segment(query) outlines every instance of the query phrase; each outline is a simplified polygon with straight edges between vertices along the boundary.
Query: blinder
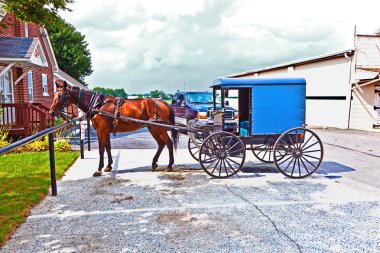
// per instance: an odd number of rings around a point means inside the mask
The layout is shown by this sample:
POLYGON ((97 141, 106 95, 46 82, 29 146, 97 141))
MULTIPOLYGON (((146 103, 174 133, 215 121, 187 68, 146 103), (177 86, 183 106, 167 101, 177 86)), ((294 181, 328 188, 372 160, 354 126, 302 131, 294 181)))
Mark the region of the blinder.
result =
POLYGON ((70 100, 71 90, 66 88, 66 89, 63 90, 66 92, 60 95, 59 96, 59 104, 58 113, 59 115, 61 111, 70 104, 70 100))

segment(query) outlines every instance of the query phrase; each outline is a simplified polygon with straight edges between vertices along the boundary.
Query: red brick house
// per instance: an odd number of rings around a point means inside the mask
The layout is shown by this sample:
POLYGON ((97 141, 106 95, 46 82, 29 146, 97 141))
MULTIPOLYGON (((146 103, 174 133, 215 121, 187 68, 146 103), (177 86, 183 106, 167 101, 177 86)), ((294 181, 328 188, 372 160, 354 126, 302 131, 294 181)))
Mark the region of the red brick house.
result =
POLYGON ((6 27, 0 27, 0 104, 1 108, 0 117, 0 125, 12 125, 11 135, 25 136, 44 129, 52 122, 48 113, 48 108, 52 101, 55 89, 54 83, 54 79, 58 78, 68 81, 71 85, 84 87, 84 86, 59 69, 54 54, 47 32, 44 28, 38 26, 32 23, 26 23, 19 20, 13 15, 9 13, 5 13, 0 7, 0 23, 6 27))

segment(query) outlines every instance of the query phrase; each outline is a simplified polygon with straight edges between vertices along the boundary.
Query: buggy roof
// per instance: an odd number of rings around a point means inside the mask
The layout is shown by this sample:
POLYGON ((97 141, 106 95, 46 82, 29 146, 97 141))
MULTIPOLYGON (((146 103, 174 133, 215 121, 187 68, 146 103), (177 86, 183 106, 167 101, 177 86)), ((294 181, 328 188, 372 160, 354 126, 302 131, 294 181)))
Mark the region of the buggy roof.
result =
POLYGON ((306 83, 305 79, 303 78, 248 78, 216 78, 212 83, 211 88, 231 88, 229 89, 238 88, 249 88, 256 85, 295 85, 293 84, 305 85, 306 83))

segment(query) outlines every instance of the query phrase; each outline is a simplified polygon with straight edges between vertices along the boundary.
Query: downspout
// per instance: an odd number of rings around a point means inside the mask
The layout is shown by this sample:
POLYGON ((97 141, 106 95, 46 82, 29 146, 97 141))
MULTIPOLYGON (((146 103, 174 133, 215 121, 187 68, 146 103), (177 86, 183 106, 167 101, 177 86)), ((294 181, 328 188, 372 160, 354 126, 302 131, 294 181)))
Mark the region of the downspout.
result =
MULTIPOLYGON (((350 120, 351 114, 352 98, 353 94, 351 93, 353 92, 352 89, 351 77, 352 75, 352 61, 350 56, 349 58, 346 52, 344 55, 344 57, 350 61, 350 66, 349 83, 350 94, 349 101, 350 99, 349 107, 348 124, 348 129, 350 129, 350 120)), ((357 56, 355 55, 354 55, 355 57, 357 56)))

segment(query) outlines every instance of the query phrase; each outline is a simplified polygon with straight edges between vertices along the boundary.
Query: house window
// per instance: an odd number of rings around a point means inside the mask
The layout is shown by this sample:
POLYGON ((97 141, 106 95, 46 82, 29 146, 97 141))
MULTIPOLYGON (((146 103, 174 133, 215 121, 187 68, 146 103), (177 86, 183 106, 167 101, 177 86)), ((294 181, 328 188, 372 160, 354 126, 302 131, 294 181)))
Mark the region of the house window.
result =
MULTIPOLYGON (((12 84, 11 71, 9 70, 1 77, 0 78, 0 103, 13 103, 13 89, 12 84)), ((0 73, 2 69, 0 67, 0 73)))
POLYGON ((43 94, 44 96, 48 96, 48 81, 47 74, 42 74, 42 84, 43 94))
POLYGON ((29 101, 33 102, 33 76, 32 71, 29 71, 28 74, 28 87, 29 101))
POLYGON ((24 24, 24 29, 25 27, 24 31, 25 29, 25 37, 28 37, 28 24, 26 21, 24 24))

